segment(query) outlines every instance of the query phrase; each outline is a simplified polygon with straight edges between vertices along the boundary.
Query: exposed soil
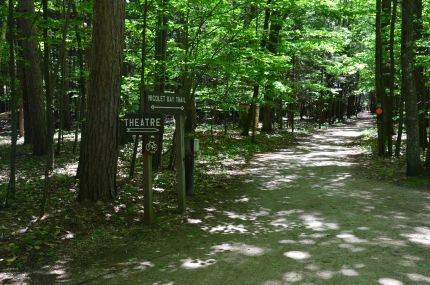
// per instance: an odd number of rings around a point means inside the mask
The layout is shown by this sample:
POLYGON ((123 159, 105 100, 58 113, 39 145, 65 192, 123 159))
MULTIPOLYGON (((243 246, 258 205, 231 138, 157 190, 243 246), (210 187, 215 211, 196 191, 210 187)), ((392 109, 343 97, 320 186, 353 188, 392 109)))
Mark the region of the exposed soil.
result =
MULTIPOLYGON (((86 235, 60 231, 61 237, 72 240, 46 260, 46 265, 38 268, 25 268, 5 269, 0 277, 4 284, 20 283, 25 284, 183 284, 377 284, 387 285, 408 284, 430 284, 430 196, 428 180, 419 189, 404 184, 398 186, 388 179, 378 179, 367 164, 363 167, 363 149, 356 144, 363 132, 372 125, 371 118, 364 116, 354 122, 314 133, 293 146, 269 153, 254 156, 244 168, 225 168, 226 175, 210 193, 199 192, 188 200, 188 210, 184 216, 176 215, 174 209, 165 208, 155 226, 148 228, 137 222, 117 231, 92 230, 92 235, 86 235)), ((91 214, 77 207, 72 222, 77 223, 79 218, 91 214)), ((118 216, 119 221, 111 220, 111 228, 124 222, 118 216)), ((212 180, 208 169, 207 179, 212 180)), ((99 205, 102 210, 107 205, 99 205)))

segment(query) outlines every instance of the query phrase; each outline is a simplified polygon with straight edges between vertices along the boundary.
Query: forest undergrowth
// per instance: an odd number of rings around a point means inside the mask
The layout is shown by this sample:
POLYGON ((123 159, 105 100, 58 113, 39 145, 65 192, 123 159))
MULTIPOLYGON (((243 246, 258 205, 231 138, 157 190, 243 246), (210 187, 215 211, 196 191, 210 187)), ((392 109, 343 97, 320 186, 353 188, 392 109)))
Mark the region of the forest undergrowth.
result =
MULTIPOLYGON (((143 212, 142 169, 139 158, 133 180, 128 177, 133 147, 133 143, 126 144, 120 151, 118 178, 118 198, 112 203, 97 203, 96 207, 87 207, 76 202, 78 184, 76 178, 77 160, 72 151, 73 145, 73 134, 67 134, 62 154, 56 157, 56 168, 50 180, 50 188, 47 207, 44 214, 40 216, 40 206, 44 182, 43 173, 45 158, 32 156, 30 147, 22 145, 18 147, 17 163, 19 171, 16 197, 11 206, 1 210, 0 237, 0 269, 12 268, 29 270, 53 261, 66 252, 71 256, 82 247, 96 251, 107 241, 115 240, 122 242, 139 238, 149 242, 167 234, 172 234, 186 221, 187 215, 178 215, 175 188, 175 170, 168 170, 173 129, 166 130, 164 146, 163 169, 154 175, 154 210, 156 214, 156 224, 150 227, 143 226, 143 212)), ((299 143, 310 133, 315 131, 315 126, 311 122, 301 121, 293 135, 288 129, 269 134, 257 133, 256 143, 252 143, 250 137, 241 137, 239 129, 230 129, 226 135, 223 128, 215 128, 212 136, 210 126, 203 125, 197 129, 196 137, 200 140, 201 149, 196 157, 194 195, 186 199, 190 209, 197 208, 200 203, 219 195, 229 198, 228 187, 240 182, 240 178, 245 175, 249 161, 255 154, 269 152, 282 148, 287 148, 299 143)), ((404 175, 405 159, 402 155, 399 159, 380 158, 376 153, 377 140, 375 130, 370 129, 354 144, 363 150, 355 158, 358 174, 372 179, 388 181, 424 191, 430 189, 429 180, 424 177, 409 178, 404 175)), ((1 174, 0 195, 4 194, 7 188, 8 150, 9 145, 2 143, 0 147, 1 161, 1 174)), ((1 140, 7 141, 4 133, 1 140)))
MULTIPOLYGON (((154 174, 154 210, 156 214, 156 225, 148 228, 143 225, 143 212, 142 168, 139 156, 133 180, 128 176, 134 143, 130 143, 121 148, 118 166, 118 197, 114 202, 108 203, 99 202, 95 207, 87 207, 79 204, 76 200, 77 196, 78 182, 75 177, 78 164, 77 154, 73 155, 73 134, 66 134, 62 153, 55 158, 55 170, 50 179, 50 188, 46 210, 41 216, 40 209, 44 182, 43 175, 46 157, 32 156, 30 146, 19 145, 17 155, 18 175, 16 196, 10 207, 0 210, 0 268, 14 268, 21 269, 36 268, 40 265, 55 259, 64 249, 82 245, 94 244, 95 249, 106 240, 130 238, 136 231, 140 234, 143 230, 151 232, 145 238, 151 239, 166 233, 175 231, 175 226, 180 225, 184 217, 177 213, 177 202, 175 188, 175 170, 166 169, 169 162, 173 129, 167 129, 165 136, 163 163, 163 169, 154 174)), ((196 136, 200 141, 201 149, 196 157, 194 195, 188 198, 189 205, 198 204, 200 199, 206 199, 213 195, 228 195, 224 190, 225 186, 234 182, 254 154, 268 152, 294 144, 298 137, 302 137, 313 127, 311 123, 302 122, 293 136, 289 130, 282 130, 272 134, 257 134, 256 143, 252 143, 250 137, 241 137, 239 129, 230 129, 226 135, 223 128, 214 128, 212 136, 210 126, 204 125, 197 129, 196 136)), ((0 195, 3 199, 7 189, 9 143, 5 131, 1 136, 0 152, 1 158, 1 172, 0 195)))

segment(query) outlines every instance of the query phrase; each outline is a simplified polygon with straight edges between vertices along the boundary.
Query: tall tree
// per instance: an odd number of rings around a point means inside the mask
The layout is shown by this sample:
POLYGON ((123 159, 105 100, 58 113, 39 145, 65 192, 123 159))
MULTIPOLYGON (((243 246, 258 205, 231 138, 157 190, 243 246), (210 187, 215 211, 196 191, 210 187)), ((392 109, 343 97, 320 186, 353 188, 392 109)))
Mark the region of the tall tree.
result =
POLYGON ((10 176, 8 190, 6 197, 6 206, 9 202, 9 199, 14 196, 16 188, 16 152, 18 124, 17 103, 17 99, 15 79, 15 48, 14 43, 15 39, 14 30, 15 25, 14 12, 14 0, 9 0, 8 15, 8 31, 9 53, 9 68, 10 84, 11 106, 12 127, 11 138, 10 163, 10 176))
MULTIPOLYGON (((157 0, 157 26, 155 36, 155 49, 154 53, 156 62, 155 67, 154 86, 154 90, 155 94, 162 94, 166 91, 167 71, 167 54, 168 32, 168 28, 169 0, 157 0)), ((157 152, 153 157, 153 169, 158 170, 161 166, 162 147, 160 147, 157 152)), ((163 137, 157 135, 158 144, 161 146, 163 137)))
POLYGON ((28 109, 26 114, 28 118, 27 122, 30 124, 31 132, 31 142, 33 146, 33 153, 36 155, 43 155, 48 153, 48 136, 46 120, 45 105, 45 97, 43 93, 42 80, 42 75, 40 63, 36 32, 34 27, 35 13, 35 9, 33 0, 19 0, 19 4, 18 9, 22 16, 19 19, 20 41, 23 59, 24 60, 23 69, 25 75, 24 92, 28 98, 28 109))
POLYGON ((47 168, 46 171, 48 172, 54 168, 54 163, 53 140, 54 132, 55 128, 54 124, 53 103, 53 96, 51 80, 50 63, 50 44, 48 40, 48 13, 49 15, 48 6, 48 0, 42 0, 43 14, 43 18, 45 22, 45 26, 43 30, 44 56, 44 76, 46 99, 46 110, 47 126, 48 138, 47 142, 48 154, 47 168))
MULTIPOLYGON (((270 87, 265 89, 267 89, 264 97, 265 101, 261 109, 262 115, 262 119, 263 123, 262 130, 264 132, 273 132, 273 124, 272 126, 274 113, 273 104, 271 98, 272 94, 270 94, 271 89, 270 87)), ((270 35, 268 35, 269 28, 272 10, 271 12, 272 0, 267 0, 267 4, 265 12, 264 24, 263 29, 262 48, 266 49, 267 47, 268 39, 270 35)))
MULTIPOLYGON (((75 35, 77 46, 77 56, 79 71, 79 81, 78 79, 79 87, 79 103, 76 107, 76 113, 75 138, 73 146, 73 153, 75 154, 77 149, 78 141, 79 130, 81 129, 81 140, 83 140, 84 135, 82 127, 82 123, 85 119, 86 103, 86 79, 84 63, 84 50, 80 31, 80 27, 83 26, 81 20, 78 25, 75 25, 75 35)), ((76 1, 72 1, 72 11, 74 19, 78 19, 78 15, 75 2, 76 1)))
POLYGON ((402 54, 401 58, 402 72, 402 93, 405 100, 407 139, 407 175, 411 176, 418 175, 421 171, 420 149, 419 142, 419 134, 417 98, 416 88, 414 75, 415 57, 414 21, 414 10, 415 6, 414 1, 402 1, 402 54))
POLYGON ((391 82, 390 71, 391 73, 390 61, 390 57, 391 45, 390 41, 391 27, 390 23, 391 21, 391 0, 382 0, 381 20, 382 54, 381 58, 382 62, 381 67, 382 91, 382 104, 384 112, 383 115, 383 134, 385 138, 386 146, 386 150, 387 155, 391 157, 393 153, 393 136, 394 132, 393 125, 393 98, 391 93, 386 91, 390 90, 391 82))
POLYGON ((81 166, 79 173, 80 183, 78 199, 84 201, 113 200, 116 195, 116 180, 118 149, 119 109, 119 103, 121 87, 121 74, 125 13, 125 0, 96 0, 93 9, 93 26, 88 95, 88 105, 85 135, 85 139, 82 143, 81 166))
MULTIPOLYGON (((427 116, 427 108, 428 92, 426 87, 424 67, 420 64, 416 64, 414 67, 414 75, 415 79, 418 102, 419 122, 419 135, 420 147, 425 148, 427 147, 427 131, 426 129, 428 125, 427 116)), ((416 0, 412 2, 415 4, 414 11, 415 13, 414 30, 415 41, 418 42, 423 39, 423 0, 416 0)), ((417 48, 417 55, 425 55, 425 49, 419 46, 417 48)))
POLYGON ((67 93, 67 50, 66 43, 69 27, 70 12, 72 6, 70 0, 63 0, 62 4, 62 8, 64 24, 62 28, 62 39, 60 49, 60 60, 61 80, 60 89, 58 94, 59 112, 60 125, 59 126, 57 145, 56 152, 57 156, 61 151, 61 145, 63 141, 64 129, 70 130, 71 126, 69 96, 67 93))

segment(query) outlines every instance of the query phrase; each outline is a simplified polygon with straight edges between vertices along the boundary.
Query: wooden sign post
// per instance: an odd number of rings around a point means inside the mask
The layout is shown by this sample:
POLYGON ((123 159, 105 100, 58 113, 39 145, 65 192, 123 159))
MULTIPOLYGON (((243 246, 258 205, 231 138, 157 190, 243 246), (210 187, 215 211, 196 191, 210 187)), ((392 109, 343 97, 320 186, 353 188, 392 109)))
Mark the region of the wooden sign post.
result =
POLYGON ((152 155, 161 147, 157 144, 156 135, 162 136, 164 129, 164 122, 161 115, 153 114, 129 114, 123 119, 126 133, 138 135, 142 134, 144 138, 143 155, 143 171, 144 209, 144 223, 148 225, 152 224, 154 220, 153 205, 153 192, 152 185, 153 181, 152 164, 152 155))
POLYGON ((178 196, 178 209, 180 213, 184 213, 186 208, 185 198, 186 192, 185 163, 185 139, 184 135, 185 129, 185 120, 186 98, 178 94, 170 93, 163 93, 165 94, 153 95, 147 95, 147 104, 151 112, 157 112, 163 114, 168 114, 175 115, 176 125, 176 150, 175 148, 176 156, 176 188, 178 196))
POLYGON ((145 151, 143 155, 143 179, 144 201, 144 223, 148 225, 152 224, 154 220, 153 205, 153 191, 152 186, 153 182, 152 161, 152 154, 145 151))
POLYGON ((185 139, 184 135, 185 123, 185 115, 176 115, 175 120, 176 118, 176 126, 177 130, 176 139, 176 177, 178 200, 178 209, 180 213, 184 213, 186 208, 185 197, 186 191, 185 168, 185 139))

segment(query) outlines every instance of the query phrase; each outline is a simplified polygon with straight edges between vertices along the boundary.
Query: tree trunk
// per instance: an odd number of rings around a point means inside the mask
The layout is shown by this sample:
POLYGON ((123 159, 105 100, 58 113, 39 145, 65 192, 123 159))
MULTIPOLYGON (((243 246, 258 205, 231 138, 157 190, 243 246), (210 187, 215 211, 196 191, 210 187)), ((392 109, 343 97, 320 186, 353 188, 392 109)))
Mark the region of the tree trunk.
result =
MULTIPOLYGON (((397 17, 397 0, 393 0, 392 14, 391 18, 390 29, 390 40, 389 44, 390 62, 390 76, 389 80, 390 86, 390 91, 389 96, 387 101, 388 105, 387 114, 388 120, 388 124, 387 126, 389 131, 388 146, 388 153, 391 157, 393 153, 393 146, 392 137, 394 133, 393 118, 393 103, 394 99, 395 79, 396 70, 395 65, 394 43, 395 41, 395 28, 397 17)), ((396 150, 397 153, 397 147, 396 150)), ((401 135, 400 138, 401 140, 401 135)))
MULTIPOLYGON (((22 100, 22 114, 23 122, 22 126, 24 129, 24 145, 28 145, 31 144, 31 127, 30 123, 28 95, 27 92, 25 76, 24 63, 22 60, 16 60, 17 70, 17 76, 21 84, 17 85, 17 92, 20 96, 22 100)), ((22 50, 17 50, 18 55, 23 58, 22 50)))
POLYGON ((400 99, 399 118, 398 127, 397 136, 395 153, 395 157, 400 157, 401 145, 402 137, 403 133, 404 117, 404 99, 402 95, 400 99))
POLYGON ((85 139, 82 144, 81 170, 79 171, 80 185, 78 198, 81 202, 85 201, 112 200, 116 195, 116 180, 118 149, 119 105, 121 87, 121 71, 124 34, 125 0, 96 0, 94 4, 93 15, 92 49, 91 53, 87 121, 85 135, 85 139))
MULTIPOLYGON (((78 25, 76 26, 75 31, 77 46, 78 50, 77 51, 78 62, 79 68, 79 105, 77 108, 76 122, 75 131, 75 138, 73 148, 73 153, 75 154, 77 149, 78 141, 78 137, 79 129, 81 129, 81 142, 84 135, 83 132, 82 123, 85 119, 86 103, 86 82, 84 64, 84 51, 82 45, 82 41, 78 25)), ((77 12, 75 4, 73 0, 72 3, 73 16, 77 19, 77 12)))
MULTIPOLYGON (((155 67, 154 90, 155 94, 163 94, 165 91, 167 75, 167 51, 168 29, 168 0, 159 0, 159 8, 157 12, 157 27, 155 39, 155 56, 156 62, 155 67)), ((160 146, 161 146, 153 157, 153 169, 157 170, 161 167, 162 145, 162 137, 158 135, 157 139, 160 146)))
POLYGON ((8 205, 11 197, 12 198, 15 196, 16 188, 16 150, 18 131, 18 122, 16 85, 15 60, 15 48, 14 44, 15 38, 14 29, 15 25, 14 12, 14 0, 9 0, 8 15, 8 31, 9 53, 9 66, 10 86, 11 108, 11 115, 12 127, 11 138, 10 161, 10 172, 8 189, 6 197, 6 205, 8 205))
POLYGON ((413 1, 402 1, 402 57, 401 61, 402 65, 402 93, 405 99, 406 113, 407 149, 407 175, 412 176, 420 174, 421 170, 420 150, 419 141, 419 133, 417 99, 414 74, 415 57, 414 22, 414 5, 413 1))
MULTIPOLYGON (((265 93, 264 99, 265 101, 261 107, 261 112, 263 125, 261 131, 265 132, 269 132, 273 131, 272 120, 273 122, 271 107, 268 102, 270 97, 267 93, 270 88, 266 88, 265 93)), ((261 47, 265 49, 267 48, 268 38, 268 34, 270 22, 271 14, 271 8, 272 0, 267 0, 267 6, 265 10, 265 16, 263 28, 263 32, 261 44, 261 47)))
MULTIPOLYGON (((146 101, 147 99, 147 95, 145 78, 146 60, 147 49, 146 34, 147 27, 148 9, 148 0, 145 0, 143 10, 143 19, 142 36, 141 59, 140 87, 139 108, 140 112, 144 112, 149 110, 149 107, 146 101)), ((129 177, 132 178, 134 177, 135 167, 137 156, 139 137, 140 136, 136 135, 133 150, 132 159, 130 167, 129 177)), ((144 152, 144 148, 142 145, 142 152, 144 152)), ((144 139, 142 142, 144 143, 144 139)))
MULTIPOLYGON (((425 78, 424 73, 424 67, 415 64, 414 69, 414 75, 415 79, 417 96, 418 100, 419 135, 420 147, 424 149, 428 146, 427 135, 427 128, 428 124, 427 115, 427 91, 425 78)), ((414 34, 416 43, 417 42, 423 39, 423 5, 422 0, 414 0, 415 8, 414 34)), ((424 55, 425 51, 425 48, 417 47, 417 54, 424 55)))
POLYGON ((29 118, 28 122, 31 124, 31 142, 33 146, 33 153, 36 155, 43 155, 48 153, 48 138, 45 108, 45 99, 43 94, 42 81, 42 74, 40 64, 38 49, 36 41, 36 33, 34 27, 35 10, 33 0, 19 0, 19 12, 24 14, 28 17, 21 17, 19 21, 19 28, 22 39, 21 41, 24 64, 25 79, 26 93, 28 97, 29 112, 27 114, 29 118))
POLYGON ((63 142, 63 130, 70 130, 70 105, 69 98, 67 92, 67 62, 67 52, 66 43, 69 26, 69 18, 71 6, 70 0, 63 0, 62 4, 64 24, 62 30, 62 40, 60 50, 60 59, 61 81, 60 90, 58 98, 59 106, 59 113, 60 123, 58 135, 56 154, 60 154, 61 150, 61 146, 63 142))
MULTIPOLYGON (((278 46, 280 38, 280 31, 282 27, 282 19, 279 11, 274 11, 271 16, 270 21, 270 27, 269 40, 267 43, 267 50, 274 55, 278 55, 278 46)), ((273 132, 273 124, 275 113, 275 104, 273 96, 273 86, 266 86, 265 95, 265 103, 263 115, 263 126, 262 131, 267 132, 273 132)))
POLYGON ((382 35, 381 36, 382 52, 381 61, 382 59, 381 68, 382 90, 381 90, 383 114, 382 116, 383 124, 383 134, 385 138, 386 145, 384 151, 387 155, 391 157, 393 152, 393 140, 392 138, 394 133, 393 128, 393 115, 392 106, 393 98, 387 92, 390 87, 390 58, 389 54, 390 42, 390 36, 391 8, 391 0, 382 0, 381 31, 382 35))
POLYGON ((44 79, 45 83, 46 103, 46 108, 47 128, 48 138, 47 143, 48 153, 47 170, 48 172, 54 169, 54 163, 53 140, 54 132, 55 128, 54 121, 53 96, 51 81, 50 62, 50 45, 48 39, 48 4, 48 0, 42 0, 43 12, 43 19, 46 24, 43 29, 44 51, 44 79))
MULTIPOLYGON (((382 4, 381 0, 376 0, 376 19, 375 26, 376 24, 375 61, 375 83, 376 107, 382 107, 382 103, 384 96, 384 90, 382 82, 382 65, 383 61, 382 58, 383 54, 382 39, 381 16, 382 12, 382 4)), ((385 155, 385 149, 384 128, 382 117, 378 115, 377 119, 378 137, 378 153, 381 157, 385 155)))

